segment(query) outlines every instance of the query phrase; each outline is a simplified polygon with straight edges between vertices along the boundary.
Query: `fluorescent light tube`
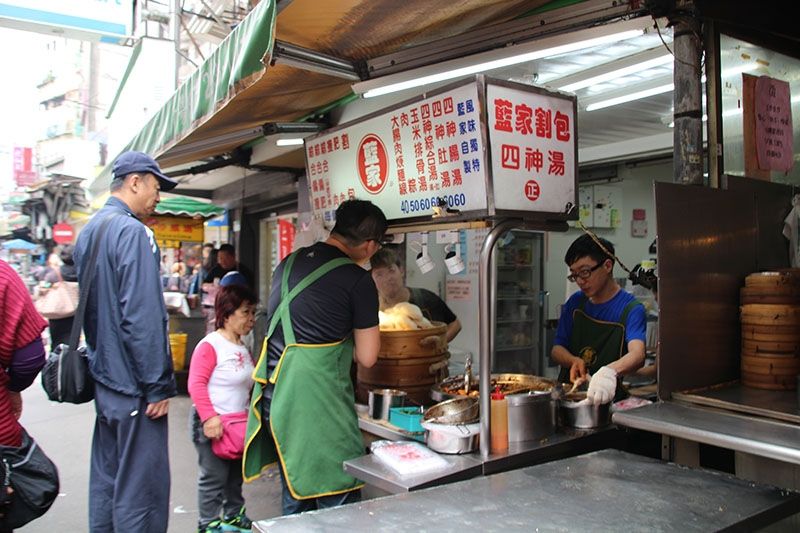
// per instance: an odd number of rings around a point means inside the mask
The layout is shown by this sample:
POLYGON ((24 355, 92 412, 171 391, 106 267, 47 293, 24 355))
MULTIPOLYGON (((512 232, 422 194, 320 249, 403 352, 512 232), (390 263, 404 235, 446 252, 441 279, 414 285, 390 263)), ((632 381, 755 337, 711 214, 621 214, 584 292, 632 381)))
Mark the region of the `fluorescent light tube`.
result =
POLYGON ((288 138, 284 139, 276 139, 276 145, 284 147, 285 146, 294 146, 301 145, 305 142, 303 138, 288 138))
POLYGON ((425 85, 453 79, 517 64, 629 39, 642 35, 644 32, 642 20, 634 20, 630 21, 537 40, 449 61, 354 84, 352 89, 366 98, 374 97, 425 85), (616 33, 606 33, 616 29, 616 33))
POLYGON ((625 67, 614 70, 563 86, 557 88, 560 90, 571 92, 597 84, 616 79, 630 74, 644 71, 648 69, 672 63, 674 58, 669 54, 665 55, 625 67))
POLYGON ((672 91, 674 90, 674 84, 668 84, 612 98, 593 103, 586 106, 586 111, 593 111, 648 97, 672 91))

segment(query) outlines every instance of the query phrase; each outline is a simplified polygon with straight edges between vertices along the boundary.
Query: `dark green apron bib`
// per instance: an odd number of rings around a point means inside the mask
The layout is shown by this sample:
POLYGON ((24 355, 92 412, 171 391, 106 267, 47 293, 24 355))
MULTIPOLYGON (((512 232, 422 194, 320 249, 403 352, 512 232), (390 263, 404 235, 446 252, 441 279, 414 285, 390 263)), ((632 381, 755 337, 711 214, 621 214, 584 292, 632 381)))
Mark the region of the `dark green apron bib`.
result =
POLYGON ((343 461, 363 455, 363 443, 354 406, 354 395, 350 374, 354 345, 351 337, 336 343, 319 345, 297 344, 291 325, 289 302, 303 290, 332 269, 353 262, 346 258, 334 259, 320 266, 289 291, 288 280, 297 252, 290 256, 284 269, 281 286, 281 303, 273 315, 254 374, 254 384, 243 463, 243 477, 249 482, 279 459, 286 475, 287 486, 295 499, 306 499, 331 495, 359 489, 364 484, 343 472, 343 461), (267 382, 267 343, 279 322, 282 326, 285 349, 269 380, 274 386, 270 407, 269 432, 262 426, 261 413, 262 394, 267 382))
MULTIPOLYGON (((581 303, 573 312, 573 325, 569 348, 570 352, 585 361, 588 373, 594 375, 600 368, 617 360, 626 352, 625 345, 625 322, 630 311, 639 303, 635 300, 631 301, 624 309, 619 322, 608 322, 595 319, 586 314, 585 307, 589 299, 584 297, 581 303)), ((569 367, 562 367, 559 377, 560 382, 569 382, 569 367)))

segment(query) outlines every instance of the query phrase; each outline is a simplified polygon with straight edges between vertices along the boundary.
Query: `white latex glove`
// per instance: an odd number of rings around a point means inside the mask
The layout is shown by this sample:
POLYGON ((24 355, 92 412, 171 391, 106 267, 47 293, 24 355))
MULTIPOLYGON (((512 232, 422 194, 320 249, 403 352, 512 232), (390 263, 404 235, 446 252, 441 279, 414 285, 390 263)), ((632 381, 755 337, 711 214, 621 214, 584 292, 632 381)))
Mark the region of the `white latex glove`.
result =
POLYGON ((610 402, 614 398, 617 384, 617 372, 613 369, 607 366, 603 366, 593 375, 590 381, 587 393, 587 398, 594 404, 602 404, 610 402))

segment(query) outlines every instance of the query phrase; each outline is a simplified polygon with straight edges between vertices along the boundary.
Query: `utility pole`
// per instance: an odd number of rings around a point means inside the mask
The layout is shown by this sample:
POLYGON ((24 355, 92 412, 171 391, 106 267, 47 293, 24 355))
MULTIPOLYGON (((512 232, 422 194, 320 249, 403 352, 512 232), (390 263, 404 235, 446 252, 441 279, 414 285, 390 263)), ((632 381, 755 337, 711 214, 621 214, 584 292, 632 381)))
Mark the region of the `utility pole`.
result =
POLYGON ((174 77, 175 81, 174 86, 176 90, 179 84, 179 74, 181 59, 180 42, 182 0, 173 0, 172 19, 172 38, 175 48, 175 68, 174 77))
POLYGON ((674 73, 674 145, 673 182, 692 185, 704 185, 705 181, 703 177, 702 98, 701 70, 702 40, 699 20, 696 15, 694 0, 676 0, 674 10, 668 16, 673 27, 674 73))

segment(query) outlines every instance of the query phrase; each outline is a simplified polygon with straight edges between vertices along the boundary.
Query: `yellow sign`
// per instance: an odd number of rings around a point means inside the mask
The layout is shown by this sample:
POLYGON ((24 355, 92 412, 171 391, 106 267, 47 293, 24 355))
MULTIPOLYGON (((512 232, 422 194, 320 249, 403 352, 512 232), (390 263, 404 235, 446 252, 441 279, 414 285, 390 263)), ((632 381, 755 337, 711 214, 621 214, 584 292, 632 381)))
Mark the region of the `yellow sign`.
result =
POLYGON ((146 225, 150 227, 154 232, 156 237, 159 241, 165 241, 202 242, 204 235, 204 226, 202 220, 196 220, 188 218, 165 216, 154 216, 145 220, 146 225))

